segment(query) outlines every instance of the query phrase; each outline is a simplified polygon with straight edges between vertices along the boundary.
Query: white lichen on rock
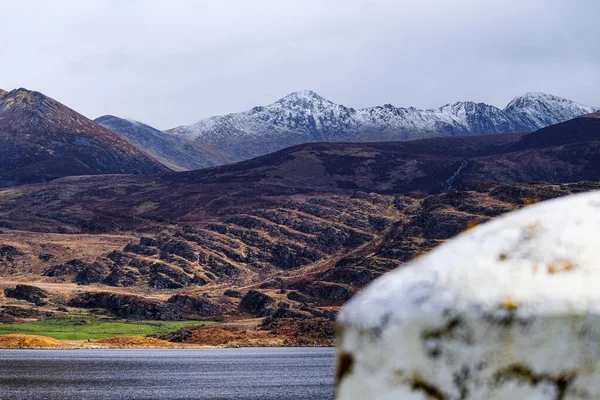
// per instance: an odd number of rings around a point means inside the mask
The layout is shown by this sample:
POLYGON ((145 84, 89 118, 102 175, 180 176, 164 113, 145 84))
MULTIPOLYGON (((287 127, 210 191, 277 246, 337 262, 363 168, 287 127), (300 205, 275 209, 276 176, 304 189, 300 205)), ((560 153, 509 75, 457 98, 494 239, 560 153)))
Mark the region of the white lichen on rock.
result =
POLYGON ((377 280, 345 306, 339 316, 337 399, 418 399, 469 400, 600 399, 600 191, 555 200, 531 206, 470 230, 411 263, 377 280))

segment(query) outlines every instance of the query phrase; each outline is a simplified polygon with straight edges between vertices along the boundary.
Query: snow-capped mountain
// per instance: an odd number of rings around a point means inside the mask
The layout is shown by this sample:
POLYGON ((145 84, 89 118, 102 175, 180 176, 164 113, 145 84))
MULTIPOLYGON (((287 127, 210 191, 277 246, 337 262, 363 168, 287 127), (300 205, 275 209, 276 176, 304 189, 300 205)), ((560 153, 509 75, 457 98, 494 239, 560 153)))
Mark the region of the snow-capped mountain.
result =
POLYGON ((315 141, 372 141, 405 140, 441 136, 458 136, 535 130, 593 112, 597 109, 555 96, 541 93, 529 93, 516 98, 504 109, 481 103, 459 102, 446 105, 436 109, 421 110, 414 108, 400 108, 388 105, 357 110, 336 104, 311 91, 300 91, 289 95, 270 105, 257 107, 245 112, 208 118, 192 125, 175 128, 168 132, 203 142, 227 142, 233 145, 242 139, 253 141, 255 146, 267 138, 271 143, 274 138, 289 145, 315 141))

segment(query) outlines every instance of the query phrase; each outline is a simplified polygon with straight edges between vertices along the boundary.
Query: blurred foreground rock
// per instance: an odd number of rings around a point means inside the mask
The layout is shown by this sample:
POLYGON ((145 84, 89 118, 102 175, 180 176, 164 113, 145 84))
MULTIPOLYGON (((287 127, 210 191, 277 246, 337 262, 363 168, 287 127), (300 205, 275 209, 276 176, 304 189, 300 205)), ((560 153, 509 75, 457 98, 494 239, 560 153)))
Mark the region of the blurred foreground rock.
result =
POLYGON ((600 399, 600 191, 551 201, 526 208, 470 230, 426 255, 377 280, 344 307, 338 319, 338 399, 471 400, 600 399))

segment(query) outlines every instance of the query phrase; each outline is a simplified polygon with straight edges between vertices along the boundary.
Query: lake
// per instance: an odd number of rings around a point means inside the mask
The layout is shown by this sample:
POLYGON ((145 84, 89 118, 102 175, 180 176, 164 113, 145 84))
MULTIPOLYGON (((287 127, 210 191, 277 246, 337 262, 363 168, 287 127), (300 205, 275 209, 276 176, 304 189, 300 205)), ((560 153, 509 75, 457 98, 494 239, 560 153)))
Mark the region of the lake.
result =
POLYGON ((215 399, 306 399, 317 400, 334 399, 334 348, 243 348, 238 349, 105 349, 61 350, 0 350, 0 399, 215 399))

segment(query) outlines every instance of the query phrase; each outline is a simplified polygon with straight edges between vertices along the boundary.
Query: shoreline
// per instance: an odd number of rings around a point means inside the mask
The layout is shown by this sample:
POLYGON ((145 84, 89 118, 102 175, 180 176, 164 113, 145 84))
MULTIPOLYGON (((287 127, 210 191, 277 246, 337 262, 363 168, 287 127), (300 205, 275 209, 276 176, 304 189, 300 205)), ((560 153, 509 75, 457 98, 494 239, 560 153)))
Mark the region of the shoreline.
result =
POLYGON ((7 334, 5 335, 0 335, 0 350, 66 350, 95 349, 99 350, 116 349, 163 349, 167 350, 180 349, 226 349, 255 348, 334 348, 334 345, 277 345, 266 343, 258 343, 255 345, 250 345, 246 344, 242 345, 235 344, 227 345, 208 345, 189 343, 180 343, 170 342, 150 337, 134 336, 118 336, 95 341, 81 340, 60 340, 45 336, 39 335, 7 334))

